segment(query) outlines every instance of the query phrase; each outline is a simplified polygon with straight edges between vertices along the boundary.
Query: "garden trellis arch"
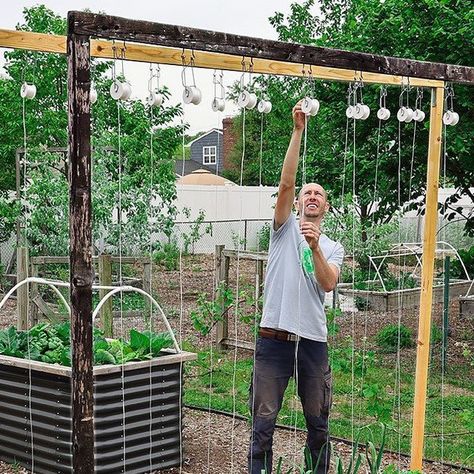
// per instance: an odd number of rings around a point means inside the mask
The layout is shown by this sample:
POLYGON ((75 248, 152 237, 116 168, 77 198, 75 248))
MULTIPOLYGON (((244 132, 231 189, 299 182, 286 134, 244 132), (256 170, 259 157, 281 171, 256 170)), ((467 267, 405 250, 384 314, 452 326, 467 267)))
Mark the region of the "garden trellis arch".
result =
MULTIPOLYGON (((194 57, 194 67, 242 71, 242 59, 251 61, 254 73, 304 76, 304 66, 311 66, 312 76, 319 79, 351 82, 362 79, 366 83, 393 85, 407 85, 430 88, 432 92, 428 156, 426 210, 423 247, 422 287, 419 314, 415 396, 411 457, 411 469, 421 470, 422 462, 431 319, 431 306, 437 219, 437 204, 445 82, 474 84, 474 68, 410 60, 253 38, 210 31, 89 13, 72 11, 68 15, 68 35, 67 39, 68 73, 70 213, 70 244, 72 355, 73 437, 73 469, 76 474, 88 474, 94 471, 92 333, 92 283, 93 279, 91 213, 90 78, 90 57, 114 58, 114 47, 125 50, 125 60, 181 65, 184 57, 194 57)), ((66 52, 65 38, 56 36, 14 31, 0 30, 0 46, 62 53, 66 52)))

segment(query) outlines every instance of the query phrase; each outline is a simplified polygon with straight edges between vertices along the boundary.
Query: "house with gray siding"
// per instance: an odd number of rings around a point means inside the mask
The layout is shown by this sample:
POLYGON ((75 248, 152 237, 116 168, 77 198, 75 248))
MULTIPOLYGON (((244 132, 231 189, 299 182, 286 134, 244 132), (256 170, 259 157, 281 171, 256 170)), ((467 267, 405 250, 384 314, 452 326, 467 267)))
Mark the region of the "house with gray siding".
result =
POLYGON ((190 148, 190 160, 199 165, 200 168, 208 169, 214 173, 221 175, 223 167, 223 134, 222 130, 216 129, 212 129, 187 144, 190 148))

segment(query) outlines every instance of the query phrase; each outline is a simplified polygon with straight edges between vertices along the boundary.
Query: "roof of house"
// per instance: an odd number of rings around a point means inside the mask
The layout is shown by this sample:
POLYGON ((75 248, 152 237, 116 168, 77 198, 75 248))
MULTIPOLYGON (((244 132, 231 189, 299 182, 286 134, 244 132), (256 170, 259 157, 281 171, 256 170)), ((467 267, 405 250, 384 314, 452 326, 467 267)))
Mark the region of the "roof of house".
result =
POLYGON ((177 182, 177 184, 198 185, 212 185, 219 186, 230 185, 234 186, 236 184, 205 169, 198 169, 187 175, 180 178, 177 182))
POLYGON ((175 172, 179 177, 187 175, 197 170, 202 169, 208 170, 210 172, 215 171, 205 165, 196 161, 189 159, 181 160, 176 160, 175 165, 175 172), (184 162, 184 174, 183 171, 183 160, 184 162))
POLYGON ((212 129, 208 131, 209 132, 204 133, 193 140, 189 142, 188 142, 186 146, 190 146, 197 141, 214 132, 216 132, 222 135, 223 134, 222 130, 215 128, 212 129))

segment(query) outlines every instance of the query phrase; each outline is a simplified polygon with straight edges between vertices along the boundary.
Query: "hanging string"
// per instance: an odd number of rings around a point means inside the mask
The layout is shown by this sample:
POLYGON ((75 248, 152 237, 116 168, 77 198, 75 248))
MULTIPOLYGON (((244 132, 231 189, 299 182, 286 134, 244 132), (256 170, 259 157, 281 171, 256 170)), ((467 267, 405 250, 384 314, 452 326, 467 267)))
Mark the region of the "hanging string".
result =
MULTIPOLYGON (((234 453, 235 433, 236 411, 236 372, 238 345, 238 317, 239 313, 240 273, 241 232, 243 216, 243 201, 242 196, 243 178, 244 162, 246 150, 246 108, 242 106, 242 151, 240 167, 240 177, 239 181, 240 191, 240 208, 239 227, 237 247, 236 290, 235 294, 234 321, 234 352, 233 363, 232 386, 233 407, 232 420, 231 443, 231 473, 234 473, 234 453)), ((253 63, 251 60, 248 67, 249 86, 251 84, 253 68, 253 63)), ((241 86, 243 86, 244 77, 246 70, 246 66, 245 57, 242 60, 242 68, 243 72, 241 78, 241 86)))
MULTIPOLYGON (((212 420, 211 416, 212 412, 213 370, 214 372, 214 355, 212 339, 212 332, 209 332, 210 342, 209 346, 210 348, 209 386, 208 409, 208 420, 207 449, 207 468, 206 472, 210 474, 211 452, 211 432, 212 420)), ((221 152, 220 137, 219 130, 222 122, 222 118, 219 110, 217 110, 217 142, 216 165, 216 175, 219 176, 219 170, 220 158, 223 154, 221 152)), ((214 252, 213 263, 214 272, 213 273, 213 301, 216 301, 218 294, 220 281, 219 280, 217 265, 217 257, 216 252, 214 252)), ((223 73, 221 70, 219 78, 217 78, 217 71, 214 71, 213 83, 214 85, 214 99, 217 99, 217 83, 219 83, 221 87, 221 99, 224 99, 223 73)), ((215 201, 214 205, 216 210, 215 220, 217 223, 218 217, 217 213, 218 205, 218 188, 216 184, 215 189, 215 201)))
MULTIPOLYGON (((357 209, 356 178, 356 120, 354 116, 353 120, 352 167, 352 204, 354 208, 352 224, 352 247, 353 251, 352 268, 352 289, 355 285, 355 224, 357 209)), ((351 346, 351 436, 353 441, 355 438, 355 425, 354 421, 355 405, 354 399, 355 373, 355 308, 353 303, 351 310, 351 325, 352 329, 351 346)), ((353 101, 355 106, 357 102, 357 89, 361 87, 359 82, 355 82, 354 87, 353 101)))
MULTIPOLYGON (((117 113, 118 135, 118 232, 119 236, 118 243, 119 269, 119 284, 123 286, 122 251, 123 244, 122 239, 122 173, 123 169, 121 135, 121 101, 117 99, 117 113)), ((121 362, 121 384, 122 406, 122 437, 123 441, 122 450, 123 459, 122 460, 123 472, 126 472, 126 419, 125 396, 125 374, 124 351, 122 346, 121 351, 122 364, 121 362)), ((120 327, 121 337, 124 337, 123 312, 123 292, 120 292, 120 327)), ((116 79, 117 48, 113 42, 113 80, 116 79)), ((120 56, 122 73, 123 77, 124 75, 125 44, 120 49, 120 56)))
MULTIPOLYGON (((29 212, 27 187, 28 188, 28 157, 27 137, 26 114, 26 97, 22 98, 22 117, 23 139, 23 197, 20 193, 20 199, 24 225, 24 230, 22 234, 22 242, 18 244, 28 247, 28 218, 29 212)), ((29 305, 27 306, 27 327, 26 338, 28 358, 28 409, 30 429, 31 465, 31 472, 35 471, 35 438, 33 426, 32 399, 32 393, 33 389, 32 384, 31 344, 30 335, 28 328, 30 322, 29 305)), ((29 277, 27 265, 26 270, 26 277, 29 277)), ((25 73, 25 69, 23 69, 23 74, 25 73)))
MULTIPOLYGON (((152 232, 152 227, 154 220, 154 208, 153 204, 154 194, 154 132, 153 128, 154 122, 154 108, 150 104, 149 111, 149 135, 150 158, 150 178, 149 215, 148 219, 149 227, 149 253, 150 277, 150 294, 153 294, 153 255, 152 232)), ((153 384, 153 366, 152 361, 150 358, 149 371, 149 456, 149 468, 151 473, 153 469, 153 447, 152 429, 153 425, 152 406, 153 384)), ((151 333, 154 329, 153 320, 153 307, 150 305, 149 319, 148 324, 148 329, 151 333)), ((149 88, 150 97, 153 92, 152 81, 154 76, 152 62, 149 66, 150 73, 149 88)), ((150 336, 149 345, 149 353, 152 353, 152 339, 150 336)))
MULTIPOLYGON (((378 174, 380 158, 380 148, 382 124, 382 119, 378 118, 378 123, 376 149, 375 170, 373 194, 370 208, 371 212, 371 220, 370 233, 367 244, 370 249, 372 243, 376 238, 374 234, 375 230, 375 207, 378 206, 378 174)), ((362 339, 362 353, 361 376, 360 390, 362 392, 364 388, 367 347, 368 317, 368 312, 364 311, 364 335, 362 339)), ((380 93, 380 107, 385 106, 385 98, 387 94, 385 86, 382 86, 380 93)), ((359 414, 358 421, 360 425, 362 419, 363 405, 363 401, 361 398, 359 406, 359 414)), ((371 282, 372 261, 369 259, 368 277, 368 281, 371 282)))

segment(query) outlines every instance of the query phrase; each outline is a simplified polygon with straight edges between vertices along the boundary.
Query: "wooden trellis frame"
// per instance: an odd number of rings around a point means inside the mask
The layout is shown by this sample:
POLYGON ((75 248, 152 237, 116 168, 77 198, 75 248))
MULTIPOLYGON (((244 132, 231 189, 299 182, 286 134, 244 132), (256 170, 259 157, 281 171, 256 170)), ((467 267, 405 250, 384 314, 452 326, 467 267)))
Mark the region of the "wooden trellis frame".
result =
MULTIPOLYGON (((474 85, 474 68, 425 62, 240 36, 210 31, 82 12, 69 12, 67 41, 69 101, 70 205, 72 339, 73 447, 73 467, 76 474, 88 474, 94 470, 92 338, 92 251, 91 206, 90 85, 90 56, 114 58, 113 42, 91 38, 119 41, 115 46, 123 51, 126 60, 181 65, 184 56, 187 62, 193 54, 195 67, 242 71, 242 60, 257 73, 303 76, 303 68, 311 66, 312 78, 340 81, 362 80, 366 83, 402 85, 409 81, 412 86, 432 88, 428 158, 427 185, 422 282, 418 339, 411 459, 411 469, 421 470, 422 462, 431 320, 431 304, 434 257, 443 109, 445 81, 474 85)), ((0 30, 0 46, 61 53, 65 53, 65 39, 58 36, 0 30)))

